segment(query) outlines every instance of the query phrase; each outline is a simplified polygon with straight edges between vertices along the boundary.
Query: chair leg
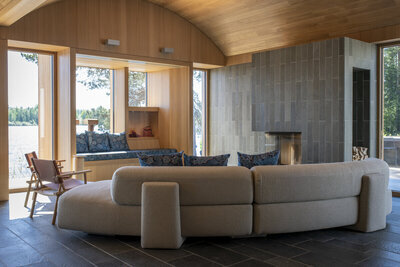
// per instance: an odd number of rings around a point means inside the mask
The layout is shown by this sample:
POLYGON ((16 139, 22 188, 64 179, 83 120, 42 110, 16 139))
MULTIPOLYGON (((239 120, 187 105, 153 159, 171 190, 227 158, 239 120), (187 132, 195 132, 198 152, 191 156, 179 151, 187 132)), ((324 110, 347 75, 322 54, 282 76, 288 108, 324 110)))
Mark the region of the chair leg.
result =
POLYGON ((32 185, 31 187, 31 183, 29 183, 28 189, 26 195, 24 205, 24 207, 27 207, 29 197, 32 185))
POLYGON ((30 218, 33 218, 34 211, 36 202, 37 194, 37 192, 34 192, 33 194, 33 198, 32 205, 30 213, 30 218))
POLYGON ((55 206, 54 212, 53 214, 52 225, 55 225, 57 213, 58 203, 60 195, 58 194, 57 194, 55 206))

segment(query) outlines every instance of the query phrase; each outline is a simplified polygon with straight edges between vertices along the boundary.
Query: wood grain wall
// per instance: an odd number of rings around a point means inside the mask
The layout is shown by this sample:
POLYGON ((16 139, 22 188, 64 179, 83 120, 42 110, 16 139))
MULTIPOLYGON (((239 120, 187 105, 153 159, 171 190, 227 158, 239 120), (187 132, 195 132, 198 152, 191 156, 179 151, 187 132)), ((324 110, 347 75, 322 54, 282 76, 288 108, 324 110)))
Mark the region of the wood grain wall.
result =
POLYGON ((9 181, 8 156, 8 88, 7 55, 8 50, 7 41, 0 39, 0 201, 4 200, 8 200, 8 185, 9 181))
POLYGON ((192 154, 193 146, 193 142, 192 138, 193 134, 192 118, 193 114, 192 107, 192 84, 191 75, 192 71, 191 67, 182 67, 158 72, 148 73, 148 92, 149 106, 154 106, 159 107, 158 121, 159 139, 161 148, 174 148, 180 151, 184 149, 185 153, 192 154))
POLYGON ((225 56, 212 41, 192 24, 178 15, 162 7, 143 0, 64 0, 41 8, 30 13, 9 27, 8 32, 8 39, 13 40, 32 42, 115 53, 142 56, 218 65, 225 65, 225 56), (122 43, 117 48, 104 45, 105 39, 116 39, 122 43), (173 54, 165 55, 160 53, 161 47, 170 47, 175 49, 173 54))

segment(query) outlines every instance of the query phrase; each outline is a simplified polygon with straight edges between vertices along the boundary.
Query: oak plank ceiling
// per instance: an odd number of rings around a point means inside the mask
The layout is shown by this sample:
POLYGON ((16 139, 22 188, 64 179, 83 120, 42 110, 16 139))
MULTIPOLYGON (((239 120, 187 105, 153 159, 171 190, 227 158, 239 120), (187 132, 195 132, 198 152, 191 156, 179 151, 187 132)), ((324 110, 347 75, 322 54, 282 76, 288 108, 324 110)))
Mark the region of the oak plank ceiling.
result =
POLYGON ((282 47, 295 45, 312 41, 344 36, 348 34, 393 25, 400 24, 400 0, 394 0, 256 0, 230 0, 226 1, 220 0, 148 0, 174 11, 187 19, 208 35, 223 52, 227 56, 282 47))
MULTIPOLYGON (((336 37, 392 25, 400 24, 400 0, 172 0, 147 0, 169 9, 187 19, 208 35, 223 52, 227 56, 265 50, 336 37)), ((26 14, 42 6, 60 0, 0 0, 0 25, 8 26, 26 14)))
POLYGON ((60 0, 0 0, 0 26, 8 26, 12 24, 30 12, 43 6, 60 0))

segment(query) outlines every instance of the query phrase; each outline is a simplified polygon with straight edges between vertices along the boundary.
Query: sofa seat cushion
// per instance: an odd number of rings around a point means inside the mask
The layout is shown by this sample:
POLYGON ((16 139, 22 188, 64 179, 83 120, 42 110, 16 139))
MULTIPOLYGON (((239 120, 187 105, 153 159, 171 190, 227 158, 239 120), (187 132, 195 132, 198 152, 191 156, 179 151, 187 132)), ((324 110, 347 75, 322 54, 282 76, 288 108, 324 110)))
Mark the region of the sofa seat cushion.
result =
POLYGON ((141 231, 141 211, 140 206, 122 206, 115 203, 111 200, 110 188, 111 180, 106 180, 79 186, 65 193, 60 197, 59 202, 57 218, 57 225, 61 228, 76 230, 97 234, 122 235, 140 235, 141 231))
POLYGON ((384 161, 376 159, 367 159, 369 160, 349 162, 320 164, 289 165, 285 166, 258 166, 253 168, 255 202, 259 204, 310 201, 350 197, 359 196, 361 189, 362 175, 376 173, 383 173, 387 189, 388 171, 388 166, 384 161))
POLYGON ((231 166, 233 167, 156 167, 152 168, 146 167, 141 167, 129 166, 120 168, 113 174, 111 193, 114 201, 121 205, 141 205, 141 193, 142 183, 155 181, 160 182, 178 182, 180 190, 180 205, 220 205, 243 204, 249 204, 253 202, 253 184, 251 171, 243 167, 231 166))
POLYGON ((121 159, 138 158, 138 154, 143 153, 150 155, 167 154, 176 152, 176 149, 153 149, 149 150, 140 150, 118 151, 101 152, 93 153, 81 153, 76 155, 79 157, 84 157, 85 162, 86 161, 90 161, 109 160, 121 159))

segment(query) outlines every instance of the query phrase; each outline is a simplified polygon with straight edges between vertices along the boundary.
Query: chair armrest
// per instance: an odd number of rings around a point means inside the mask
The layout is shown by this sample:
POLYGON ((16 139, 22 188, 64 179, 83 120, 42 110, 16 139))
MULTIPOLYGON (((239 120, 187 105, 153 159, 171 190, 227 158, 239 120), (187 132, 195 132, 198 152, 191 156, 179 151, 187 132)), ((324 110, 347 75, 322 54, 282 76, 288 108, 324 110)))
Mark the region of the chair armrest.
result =
POLYGON ((64 172, 57 176, 57 177, 62 178, 68 177, 79 174, 84 174, 92 171, 90 170, 83 170, 79 171, 76 171, 64 172))
POLYGON ((65 162, 67 160, 56 160, 57 163, 65 162))

